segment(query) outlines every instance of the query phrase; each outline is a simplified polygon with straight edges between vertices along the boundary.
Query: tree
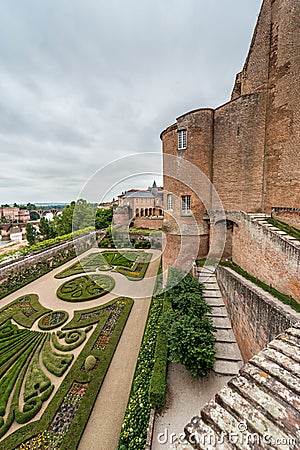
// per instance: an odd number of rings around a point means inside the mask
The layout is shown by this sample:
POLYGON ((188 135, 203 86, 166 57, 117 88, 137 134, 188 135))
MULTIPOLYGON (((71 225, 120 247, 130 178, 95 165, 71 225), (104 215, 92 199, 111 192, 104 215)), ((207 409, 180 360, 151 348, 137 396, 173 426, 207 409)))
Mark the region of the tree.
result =
POLYGON ((89 227, 94 225, 95 221, 95 208, 88 204, 86 200, 80 199, 76 203, 72 200, 71 204, 64 208, 61 215, 55 217, 55 227, 58 235, 62 235, 70 233, 74 231, 89 227))
POLYGON ((39 227, 39 233, 43 240, 45 240, 53 238, 57 235, 54 228, 54 224, 48 220, 44 217, 43 216, 40 220, 39 227))
POLYGON ((108 227, 111 225, 113 216, 113 209, 112 207, 108 209, 102 209, 98 208, 96 213, 95 224, 95 228, 98 229, 103 229, 108 227))
POLYGON ((35 210, 37 209, 36 205, 29 202, 28 204, 27 202, 26 209, 29 210, 35 210))
POLYGON ((37 231, 35 227, 32 224, 28 223, 26 225, 26 238, 29 244, 30 245, 31 245, 35 244, 37 237, 37 231))

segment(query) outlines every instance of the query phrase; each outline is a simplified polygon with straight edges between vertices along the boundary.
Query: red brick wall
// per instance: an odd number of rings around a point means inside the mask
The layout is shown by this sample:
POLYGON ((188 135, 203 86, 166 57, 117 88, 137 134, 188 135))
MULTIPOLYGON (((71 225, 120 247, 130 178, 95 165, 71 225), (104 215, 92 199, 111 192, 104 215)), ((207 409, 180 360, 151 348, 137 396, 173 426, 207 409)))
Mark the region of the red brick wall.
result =
POLYGON ((299 156, 300 136, 300 103, 299 99, 300 87, 300 4, 299 0, 272 0, 272 24, 271 47, 269 74, 269 87, 267 111, 265 178, 266 193, 264 207, 268 211, 274 206, 300 206, 300 160, 299 156))
POLYGON ((261 92, 267 88, 269 67, 270 36, 271 28, 271 0, 265 0, 263 3, 255 29, 243 70, 241 74, 241 95, 244 95, 257 92, 261 92))
POLYGON ((233 247, 232 260, 249 273, 269 285, 271 285, 280 292, 291 296, 300 303, 300 248, 286 241, 267 228, 249 220, 243 217, 238 227, 234 226, 232 249, 233 247))
POLYGON ((263 180, 263 170, 265 122, 265 97, 259 93, 241 97, 218 108, 215 112, 213 171, 213 183, 222 201, 224 209, 235 210, 240 209, 250 212, 261 211, 263 180))
POLYGON ((285 210, 279 211, 281 210, 275 211, 277 212, 272 211, 272 217, 292 226, 300 230, 300 209, 296 210, 296 209, 293 211, 283 211, 285 210))
POLYGON ((141 218, 136 217, 134 220, 134 227, 139 228, 148 228, 158 230, 162 228, 163 220, 164 219, 146 218, 141 218))

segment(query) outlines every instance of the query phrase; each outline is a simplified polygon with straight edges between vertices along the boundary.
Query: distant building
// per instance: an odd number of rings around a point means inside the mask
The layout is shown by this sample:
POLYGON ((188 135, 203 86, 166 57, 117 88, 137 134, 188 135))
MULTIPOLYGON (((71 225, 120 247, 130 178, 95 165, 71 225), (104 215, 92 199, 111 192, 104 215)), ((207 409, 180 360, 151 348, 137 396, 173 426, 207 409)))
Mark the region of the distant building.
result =
POLYGON ((161 229, 163 221, 163 202, 164 200, 162 187, 157 187, 155 180, 152 186, 145 190, 132 189, 125 192, 118 196, 118 203, 119 205, 114 214, 114 221, 116 225, 131 226, 139 228, 146 228, 161 229))
POLYGON ((29 211, 24 209, 20 209, 19 207, 1 207, 0 210, 0 220, 3 219, 7 220, 8 222, 12 222, 27 223, 30 219, 30 215, 29 211))

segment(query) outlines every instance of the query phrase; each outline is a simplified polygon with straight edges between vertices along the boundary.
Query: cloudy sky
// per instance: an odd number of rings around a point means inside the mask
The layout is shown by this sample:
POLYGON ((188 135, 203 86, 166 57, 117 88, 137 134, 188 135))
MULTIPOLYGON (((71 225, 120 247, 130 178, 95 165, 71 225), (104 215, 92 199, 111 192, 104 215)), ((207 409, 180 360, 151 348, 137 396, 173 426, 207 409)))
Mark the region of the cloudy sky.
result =
MULTIPOLYGON (((262 0, 11 0, 0 0, 0 152, 1 158, 0 203, 70 201, 80 196, 85 183, 99 169, 89 200, 97 201, 105 194, 112 172, 115 179, 129 177, 122 187, 145 187, 154 177, 159 181, 161 143, 159 137, 161 131, 183 113, 199 107, 216 107, 229 99, 235 76, 244 63, 262 0), (149 174, 131 177, 139 172, 139 162, 149 160, 149 174), (147 152, 155 152, 156 158, 148 157, 147 152), (110 162, 123 157, 117 165, 110 162), (134 159, 127 155, 138 154, 134 159)), ((122 184, 111 189, 107 196, 118 192, 122 184)))

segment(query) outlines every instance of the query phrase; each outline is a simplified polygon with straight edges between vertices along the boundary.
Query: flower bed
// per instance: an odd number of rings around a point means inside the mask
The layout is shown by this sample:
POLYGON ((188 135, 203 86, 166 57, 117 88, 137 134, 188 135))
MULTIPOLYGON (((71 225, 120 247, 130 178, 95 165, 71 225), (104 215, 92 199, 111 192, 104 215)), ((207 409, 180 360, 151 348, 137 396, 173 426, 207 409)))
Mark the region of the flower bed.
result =
POLYGON ((63 311, 54 311, 41 318, 39 322, 38 323, 38 327, 42 330, 49 330, 60 327, 62 325, 68 320, 69 316, 67 312, 63 311))

